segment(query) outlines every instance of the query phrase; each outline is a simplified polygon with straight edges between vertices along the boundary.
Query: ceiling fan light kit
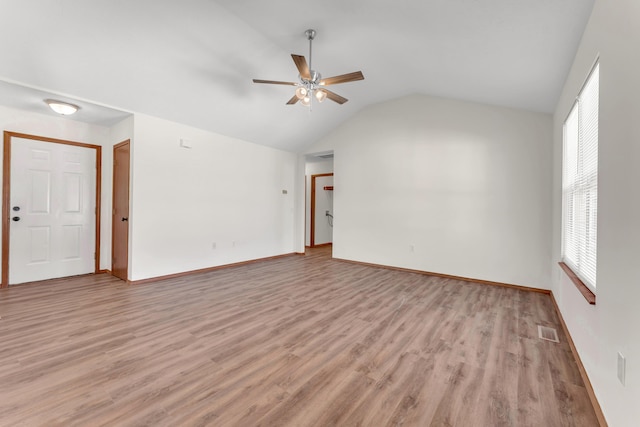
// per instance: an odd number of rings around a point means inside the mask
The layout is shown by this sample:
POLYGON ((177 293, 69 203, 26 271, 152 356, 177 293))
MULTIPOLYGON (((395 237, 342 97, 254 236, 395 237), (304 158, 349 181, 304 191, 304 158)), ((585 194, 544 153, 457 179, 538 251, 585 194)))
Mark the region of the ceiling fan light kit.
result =
POLYGON ((327 98, 339 104, 343 104, 349 100, 325 88, 325 86, 360 80, 364 80, 363 72, 359 71, 323 79, 320 73, 311 68, 312 62, 312 43, 316 35, 316 31, 312 29, 307 29, 305 35, 309 43, 309 61, 308 65, 304 56, 300 55, 292 54, 292 58, 299 72, 298 82, 290 82, 254 79, 253 83, 275 84, 297 86, 294 95, 286 104, 291 105, 298 103, 306 107, 311 107, 313 97, 319 102, 323 102, 327 98))

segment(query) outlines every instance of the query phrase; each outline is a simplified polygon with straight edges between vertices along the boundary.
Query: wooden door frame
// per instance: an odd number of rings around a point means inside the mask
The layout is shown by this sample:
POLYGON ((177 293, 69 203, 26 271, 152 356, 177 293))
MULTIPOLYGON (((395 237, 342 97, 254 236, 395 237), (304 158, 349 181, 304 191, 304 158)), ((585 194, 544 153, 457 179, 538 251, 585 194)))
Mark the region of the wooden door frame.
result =
POLYGON ((4 131, 3 164, 2 205, 2 240, 1 259, 2 271, 0 288, 7 288, 9 285, 9 264, 10 238, 9 234, 10 222, 10 196, 11 162, 11 146, 12 138, 18 138, 29 139, 49 143, 61 144, 87 148, 95 150, 96 159, 95 218, 95 254, 94 273, 100 272, 100 244, 101 204, 101 146, 67 140, 58 139, 15 132, 4 131))
MULTIPOLYGON (((130 150, 131 148, 130 139, 127 139, 114 145, 112 155, 113 162, 112 169, 112 201, 111 199, 112 207, 111 236, 111 258, 112 272, 113 270, 113 263, 115 247, 114 219, 115 207, 114 205, 116 192, 115 179, 115 153, 117 149, 125 145, 129 145, 129 161, 131 154, 130 150)), ((127 232, 127 265, 125 281, 129 281, 128 275, 129 269, 129 251, 128 247, 129 243, 129 231, 127 232)), ((128 180, 129 187, 127 189, 129 204, 129 211, 130 209, 130 191, 131 167, 129 162, 128 180)), ((127 228, 129 229, 129 222, 127 222, 127 228)))
POLYGON ((332 172, 330 173, 325 173, 321 174, 311 175, 311 191, 310 224, 310 239, 309 243, 311 248, 315 247, 315 224, 316 220, 315 216, 316 198, 316 178, 321 177, 332 176, 335 174, 332 172))

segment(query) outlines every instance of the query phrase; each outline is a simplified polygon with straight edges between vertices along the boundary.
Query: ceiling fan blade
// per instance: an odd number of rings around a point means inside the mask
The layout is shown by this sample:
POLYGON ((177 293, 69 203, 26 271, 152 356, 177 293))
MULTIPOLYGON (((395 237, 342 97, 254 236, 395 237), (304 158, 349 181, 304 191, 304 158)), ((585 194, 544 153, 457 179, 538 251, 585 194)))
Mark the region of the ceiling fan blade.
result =
POLYGON ((319 85, 330 85, 343 83, 365 79, 361 71, 358 71, 350 73, 341 75, 327 78, 321 80, 319 85))
POLYGON ((326 93, 328 99, 330 99, 335 102, 339 104, 343 104, 349 100, 335 93, 323 88, 322 91, 326 93))
POLYGON ((297 83, 289 82, 277 81, 267 80, 253 79, 253 82, 256 83, 272 84, 285 85, 291 85, 295 86, 296 84, 297 83))
POLYGON ((297 96, 295 95, 285 104, 288 105, 292 105, 296 104, 299 100, 297 96))
POLYGON ((306 60, 304 56, 292 54, 293 55, 291 55, 301 77, 306 80, 310 80, 311 78, 309 68, 306 60))

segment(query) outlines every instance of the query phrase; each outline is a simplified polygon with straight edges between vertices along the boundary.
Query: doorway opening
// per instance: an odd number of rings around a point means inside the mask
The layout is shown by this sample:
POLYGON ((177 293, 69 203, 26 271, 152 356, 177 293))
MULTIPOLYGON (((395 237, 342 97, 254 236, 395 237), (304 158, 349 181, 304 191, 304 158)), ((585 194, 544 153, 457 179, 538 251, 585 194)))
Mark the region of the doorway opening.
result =
POLYGON ((334 156, 333 151, 328 151, 306 155, 305 160, 305 248, 328 246, 331 250, 333 243, 333 216, 334 212, 333 197, 333 174, 334 156))
POLYGON ((310 237, 310 248, 321 246, 325 246, 332 245, 333 239, 333 173, 311 175, 310 237))

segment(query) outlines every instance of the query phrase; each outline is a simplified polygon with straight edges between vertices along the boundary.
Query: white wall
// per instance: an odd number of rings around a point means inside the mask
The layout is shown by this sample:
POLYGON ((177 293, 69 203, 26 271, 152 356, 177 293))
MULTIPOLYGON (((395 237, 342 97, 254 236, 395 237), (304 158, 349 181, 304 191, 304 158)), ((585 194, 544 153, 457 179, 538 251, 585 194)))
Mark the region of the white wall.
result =
POLYGON ((294 251, 299 254, 305 254, 305 202, 306 189, 305 168, 305 156, 299 153, 297 156, 295 177, 294 182, 295 193, 294 202, 294 251))
POLYGON ((311 201, 311 176, 314 175, 328 173, 333 173, 333 159, 320 160, 314 159, 307 159, 305 166, 305 184, 306 188, 305 193, 305 246, 310 246, 310 223, 311 201))
POLYGON ((295 196, 297 189, 294 181, 300 173, 296 154, 257 145, 149 116, 136 114, 132 150, 132 167, 131 252, 130 279, 136 280, 294 252, 298 247, 294 230, 295 196), (192 149, 179 147, 179 138, 189 139, 192 149))
POLYGON ((100 269, 110 269, 110 243, 111 239, 110 226, 111 173, 110 168, 104 166, 110 164, 110 154, 108 149, 110 136, 110 128, 83 123, 65 118, 28 112, 23 110, 0 106, 0 130, 16 132, 39 136, 73 141, 102 146, 103 147, 102 178, 101 222, 101 244, 100 248, 101 254, 100 269))
POLYGON ((608 422, 612 426, 637 426, 640 419, 640 271, 637 266, 640 255, 640 199, 638 188, 640 181, 640 105, 637 100, 640 89, 640 56, 637 51, 640 40, 640 3, 636 0, 620 0, 616 2, 597 0, 557 107, 554 118, 553 253, 553 291, 591 381, 608 422), (589 306, 556 264, 560 257, 562 124, 595 59, 600 54, 599 177, 597 291, 597 302, 595 306, 589 306), (626 387, 617 381, 617 352, 623 353, 627 359, 626 387))
POLYGON ((414 95, 367 108, 310 148, 309 152, 334 150, 334 170, 335 174, 333 248, 333 257, 548 289, 550 276, 551 196, 552 119, 550 115, 540 114, 444 99, 414 95))

